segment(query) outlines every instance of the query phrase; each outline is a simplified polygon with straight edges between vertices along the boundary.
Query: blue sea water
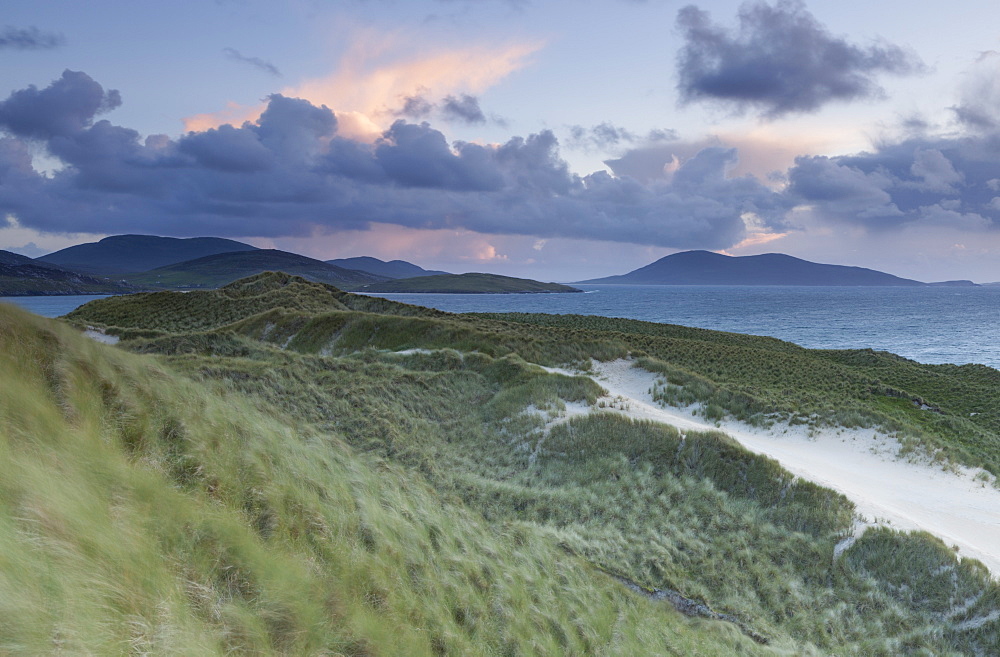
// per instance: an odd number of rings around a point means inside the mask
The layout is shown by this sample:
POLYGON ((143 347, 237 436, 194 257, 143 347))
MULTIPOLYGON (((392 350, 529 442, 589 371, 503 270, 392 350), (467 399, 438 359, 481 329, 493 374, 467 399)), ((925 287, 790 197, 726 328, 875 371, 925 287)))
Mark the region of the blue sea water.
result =
MULTIPOLYGON (((809 348, 869 348, 888 351, 925 363, 979 363, 1000 369, 1000 286, 968 287, 842 287, 634 286, 580 285, 586 294, 463 295, 441 294, 387 294, 378 296, 452 312, 527 312, 587 314, 645 320, 781 338, 809 348)), ((59 316, 96 297, 14 297, 3 299, 45 316, 59 316)))
POLYGON ((7 303, 19 306, 36 314, 46 317, 58 317, 66 314, 80 306, 92 300, 103 298, 110 295, 49 295, 45 296, 28 296, 0 297, 0 303, 7 303))

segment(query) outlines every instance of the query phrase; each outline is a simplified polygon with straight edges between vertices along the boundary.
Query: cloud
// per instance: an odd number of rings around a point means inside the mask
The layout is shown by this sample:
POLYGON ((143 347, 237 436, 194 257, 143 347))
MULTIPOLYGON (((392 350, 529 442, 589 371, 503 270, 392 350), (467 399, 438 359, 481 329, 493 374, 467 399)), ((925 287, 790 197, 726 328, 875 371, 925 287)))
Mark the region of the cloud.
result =
POLYGON ((589 128, 579 125, 569 126, 569 139, 566 144, 567 148, 589 151, 602 151, 606 152, 622 146, 640 144, 650 145, 677 139, 677 135, 675 131, 667 129, 652 129, 645 135, 639 135, 625 128, 616 126, 610 122, 606 121, 589 128))
POLYGON ((754 215, 764 227, 780 228, 790 203, 749 176, 732 176, 738 158, 733 148, 707 147, 678 164, 671 178, 646 183, 601 172, 583 177, 573 174, 560 156, 558 140, 550 130, 492 145, 452 142, 430 124, 397 119, 371 143, 345 136, 339 113, 305 99, 273 94, 256 120, 186 134, 176 139, 159 134, 142 139, 136 131, 93 117, 120 100, 84 74, 68 73, 45 89, 19 90, 0 103, 0 126, 9 136, 0 140, 0 217, 11 213, 24 227, 47 232, 144 233, 277 238, 347 230, 365 230, 374 222, 417 229, 466 230, 481 234, 601 240, 679 248, 724 248, 745 238, 745 216, 754 215), (31 153, 40 147, 67 166, 47 176, 33 169, 31 153), (22 110, 30 104, 39 120, 27 123, 22 110))
POLYGON ((753 175, 771 186, 779 186, 784 183, 785 173, 797 157, 804 154, 827 150, 829 146, 828 138, 810 133, 801 137, 784 130, 777 133, 766 126, 761 126, 754 130, 746 130, 735 133, 723 133, 697 140, 645 140, 634 146, 623 151, 618 157, 605 160, 605 164, 618 176, 628 176, 646 184, 670 179, 679 164, 706 148, 714 147, 735 148, 739 154, 739 159, 730 171, 731 176, 753 175))
POLYGON ((447 142, 443 134, 425 123, 417 125, 400 120, 394 123, 379 142, 374 151, 374 159, 390 180, 401 186, 460 191, 497 191, 503 187, 504 179, 489 149, 473 144, 459 144, 456 154, 447 142))
POLYGON ((449 120, 456 120, 470 125, 479 124, 484 124, 486 121, 486 117, 481 109, 477 98, 468 94, 463 94, 458 97, 450 95, 444 98, 441 110, 443 116, 449 120))
POLYGON ((121 98, 117 90, 105 90, 85 73, 66 70, 61 77, 41 92, 34 86, 12 93, 0 106, 0 126, 16 136, 46 139, 58 136, 75 134, 91 124, 96 115, 112 110, 121 104, 121 98))
POLYGON ((48 50, 58 48, 66 42, 63 35, 59 34, 43 32, 36 27, 21 28, 7 26, 0 30, 0 50, 48 50))
POLYGON ((15 217, 7 216, 7 226, 0 226, 0 249, 10 251, 33 258, 83 242, 106 237, 106 235, 62 233, 57 234, 46 232, 42 232, 21 226, 15 217))
POLYGON ((945 224, 964 230, 979 230, 1000 226, 1000 208, 994 201, 997 195, 994 182, 1000 163, 1000 133, 958 136, 917 136, 878 145, 873 151, 838 157, 807 156, 798 158, 789 172, 789 194, 801 204, 808 206, 815 215, 827 220, 858 225, 871 229, 882 229, 945 224))
POLYGON ((989 51, 982 53, 970 71, 966 73, 960 89, 960 102, 951 108, 962 125, 973 130, 994 131, 1000 128, 1000 52, 989 51))
MULTIPOLYGON (((405 110, 406 99, 442 98, 456 94, 479 94, 514 71, 526 65, 529 57, 541 47, 541 42, 528 42, 499 45, 480 45, 452 48, 427 48, 426 44, 413 42, 400 32, 388 33, 358 29, 353 32, 351 42, 331 74, 282 89, 281 95, 305 99, 315 104, 336 107, 338 114, 353 114, 353 121, 343 121, 345 130, 350 126, 352 138, 373 141, 401 115, 398 109, 402 98, 405 110)), ((220 112, 195 115, 184 120, 185 130, 203 130, 225 124, 256 120, 263 108, 231 106, 220 112)), ((410 118, 423 119, 427 116, 401 114, 410 118)), ((418 110, 419 105, 410 105, 410 110, 418 110)))
POLYGON ((422 96, 416 95, 403 98, 403 106, 397 111, 396 115, 418 120, 428 118, 435 108, 435 105, 422 96))
POLYGON ((257 57, 251 57, 243 55, 237 50, 231 47, 227 47, 222 50, 228 57, 234 60, 246 63, 264 72, 276 77, 281 77, 281 73, 275 65, 267 61, 257 57))
POLYGON ((482 125, 489 121, 494 124, 503 126, 507 123, 500 117, 493 115, 488 118, 480 107, 479 98, 470 94, 446 95, 437 103, 431 101, 425 96, 421 95, 409 96, 402 98, 402 107, 391 111, 392 116, 421 120, 434 116, 447 123, 462 123, 468 125, 482 125))
POLYGON ((708 13, 691 4, 678 11, 677 23, 686 41, 678 56, 678 86, 683 104, 706 101, 729 105, 739 112, 754 109, 767 119, 775 119, 788 114, 816 111, 828 102, 878 98, 884 93, 875 81, 876 74, 908 75, 924 70, 916 56, 895 45, 883 44, 861 47, 830 34, 799 0, 780 0, 772 6, 760 1, 743 4, 738 13, 739 28, 733 32, 712 24, 708 13))

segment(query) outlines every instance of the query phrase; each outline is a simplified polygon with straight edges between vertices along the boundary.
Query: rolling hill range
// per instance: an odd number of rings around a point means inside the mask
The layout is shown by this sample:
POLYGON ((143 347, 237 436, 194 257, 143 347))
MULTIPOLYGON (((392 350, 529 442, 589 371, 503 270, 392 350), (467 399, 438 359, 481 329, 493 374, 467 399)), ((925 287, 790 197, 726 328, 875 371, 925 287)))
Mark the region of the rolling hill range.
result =
POLYGON ((75 245, 40 257, 39 261, 90 274, 112 276, 128 273, 141 272, 168 265, 222 253, 256 250, 256 247, 232 240, 212 237, 201 237, 184 239, 146 235, 118 235, 105 238, 98 242, 75 245))
POLYGON ((1000 410, 997 371, 977 366, 932 366, 873 351, 812 351, 779 340, 613 318, 517 314, 455 315, 347 292, 284 274, 267 272, 214 290, 150 293, 104 299, 78 308, 65 321, 121 337, 116 348, 87 341, 69 327, 0 306, 0 449, 1 581, 10 582, 0 643, 43 655, 56 635, 70 653, 108 654, 125 645, 160 654, 565 655, 993 655, 1000 651, 1000 587, 987 570, 927 533, 855 528, 854 505, 842 495, 793 475, 722 434, 637 420, 587 372, 629 356, 646 372, 658 374, 653 400, 695 410, 707 421, 738 417, 763 432, 808 427, 816 441, 850 427, 893 432, 913 453, 932 448, 940 462, 1000 469, 1000 410))
POLYGON ((400 279, 447 274, 448 272, 428 270, 408 262, 401 260, 384 261, 368 256, 362 256, 324 261, 330 264, 348 269, 362 271, 394 279, 400 279))
POLYGON ((768 254, 752 256, 728 256, 706 251, 688 251, 670 255, 626 274, 583 281, 579 283, 600 284, 714 285, 790 285, 813 286, 920 286, 924 283, 865 268, 815 263, 782 254, 768 254))
POLYGON ((0 249, 0 296, 43 295, 86 294, 118 294, 134 292, 140 289, 119 280, 109 280, 86 275, 0 249))
POLYGON ((240 278, 268 271, 281 271, 301 276, 309 280, 326 283, 343 288, 353 288, 362 285, 384 281, 385 277, 335 266, 312 258, 274 249, 253 249, 255 250, 223 253, 169 265, 126 277, 132 284, 168 288, 217 288, 240 278))
POLYGON ((482 293, 505 294, 582 292, 578 288, 555 283, 544 283, 532 280, 484 273, 468 273, 459 275, 451 274, 442 274, 401 279, 369 284, 352 289, 365 292, 398 293, 425 293, 462 294, 482 293))

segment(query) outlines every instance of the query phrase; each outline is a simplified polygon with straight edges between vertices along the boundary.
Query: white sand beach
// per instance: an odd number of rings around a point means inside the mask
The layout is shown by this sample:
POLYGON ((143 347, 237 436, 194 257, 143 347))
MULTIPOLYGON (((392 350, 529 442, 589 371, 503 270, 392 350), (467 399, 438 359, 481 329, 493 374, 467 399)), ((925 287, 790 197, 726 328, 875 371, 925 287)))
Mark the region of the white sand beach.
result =
MULTIPOLYGON (((772 457, 793 474, 840 492, 856 504, 860 527, 882 524, 901 530, 924 530, 940 538, 949 546, 956 547, 960 556, 981 560, 995 577, 1000 576, 1000 490, 993 485, 993 477, 979 470, 898 457, 899 443, 870 429, 847 429, 776 426, 769 429, 761 429, 739 422, 710 423, 681 408, 665 408, 653 401, 650 391, 656 378, 655 374, 635 367, 629 359, 604 363, 595 362, 590 376, 608 391, 611 403, 605 400, 605 408, 592 407, 592 412, 619 412, 633 418, 651 420, 673 425, 682 430, 721 430, 754 452, 772 457)), ((570 375, 581 373, 546 367, 550 371, 570 375)))

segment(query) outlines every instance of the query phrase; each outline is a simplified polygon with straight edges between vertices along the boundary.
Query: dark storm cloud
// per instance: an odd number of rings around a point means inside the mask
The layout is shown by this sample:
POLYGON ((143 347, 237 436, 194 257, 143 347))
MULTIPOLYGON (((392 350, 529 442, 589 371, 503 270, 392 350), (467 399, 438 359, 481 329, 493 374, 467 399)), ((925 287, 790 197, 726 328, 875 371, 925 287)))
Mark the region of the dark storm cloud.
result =
POLYGON ((12 93, 0 106, 0 127, 17 136, 45 139, 60 135, 73 135, 90 125, 95 116, 115 108, 121 104, 121 98, 117 90, 107 91, 85 73, 65 70, 60 79, 41 91, 34 86, 12 93))
POLYGON ((6 26, 0 30, 0 50, 49 50, 62 46, 65 42, 63 35, 59 34, 43 32, 36 27, 21 28, 6 26))
POLYGON ((274 154, 261 143, 259 136, 255 131, 234 128, 230 125, 223 125, 218 128, 198 133, 192 133, 178 143, 180 152, 190 155, 201 166, 222 171, 247 172, 268 170, 274 163, 274 154))
POLYGON ((896 45, 884 44, 860 47, 830 34, 798 0, 779 0, 774 6, 759 2, 744 4, 738 14, 739 28, 732 31, 713 25, 708 13, 692 5, 682 8, 678 14, 677 23, 686 41, 678 57, 679 90, 682 102, 711 101, 730 105, 739 111, 758 110, 764 118, 774 119, 786 114, 815 111, 829 102, 881 97, 883 92, 874 79, 878 73, 905 75, 921 71, 924 67, 916 57, 896 45))
POLYGON ((486 122, 486 117, 482 110, 476 97, 467 94, 463 94, 458 97, 448 95, 443 101, 441 109, 442 116, 447 120, 455 120, 463 122, 467 124, 482 124, 486 122))
POLYGON ((255 132, 263 145, 284 159, 291 161, 313 157, 321 149, 323 140, 333 136, 336 130, 337 121, 333 112, 325 106, 316 107, 306 100, 286 97, 279 94, 268 96, 268 105, 258 120, 256 126, 244 124, 243 129, 255 132))
POLYGON ((797 202, 807 204, 821 217, 862 225, 876 230, 928 224, 947 225, 962 229, 975 230, 1000 227, 1000 133, 970 137, 912 137, 898 142, 882 144, 875 151, 840 157, 801 156, 789 172, 789 193, 797 202))
POLYGON ((257 69, 276 77, 281 77, 281 73, 275 65, 267 61, 257 57, 246 56, 234 48, 227 47, 222 50, 230 59, 248 64, 257 69))
MULTIPOLYGON (((789 203, 751 177, 728 177, 737 157, 733 149, 707 148, 685 160, 670 176, 647 182, 600 173, 584 177, 573 174, 559 154, 559 142, 550 130, 495 145, 450 142, 431 125, 398 120, 371 145, 339 136, 336 115, 328 108, 275 93, 257 121, 186 134, 176 139, 158 134, 142 139, 136 131, 93 118, 97 113, 118 104, 119 98, 82 73, 67 73, 47 88, 18 91, 0 104, 0 128, 9 136, 0 140, 0 216, 15 215, 22 225, 44 231, 108 233, 143 232, 173 235, 302 236, 321 230, 364 229, 371 222, 393 223, 414 228, 463 228, 479 232, 608 240, 684 248, 724 248, 745 236, 744 213, 754 213, 764 225, 779 226, 789 203), (32 155, 40 146, 67 166, 45 176, 33 168, 32 155)), ((944 186, 951 178, 941 162, 929 157, 923 164, 926 178, 944 186)))
POLYGON ((424 123, 418 125, 399 120, 392 125, 379 142, 374 152, 375 159, 389 179, 402 186, 461 191, 496 191, 503 187, 503 181, 490 153, 486 148, 471 144, 459 144, 455 154, 443 134, 424 123))

